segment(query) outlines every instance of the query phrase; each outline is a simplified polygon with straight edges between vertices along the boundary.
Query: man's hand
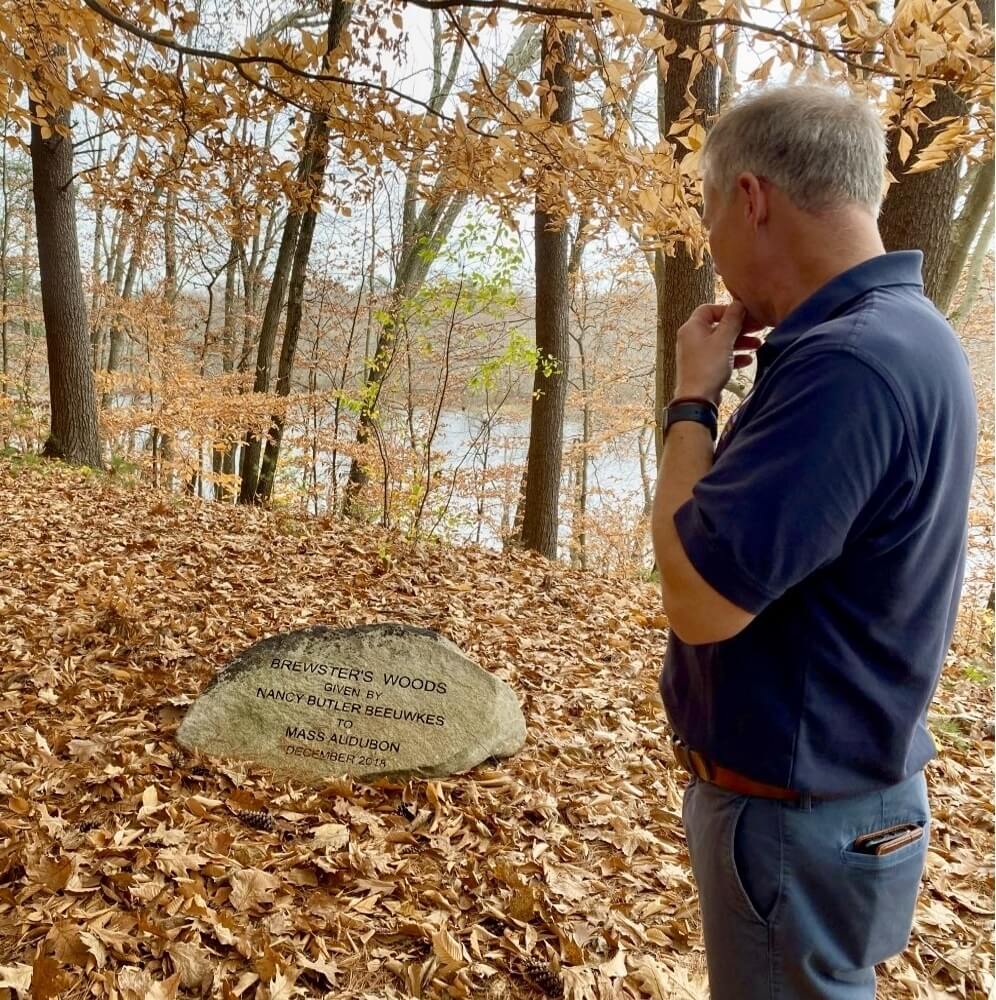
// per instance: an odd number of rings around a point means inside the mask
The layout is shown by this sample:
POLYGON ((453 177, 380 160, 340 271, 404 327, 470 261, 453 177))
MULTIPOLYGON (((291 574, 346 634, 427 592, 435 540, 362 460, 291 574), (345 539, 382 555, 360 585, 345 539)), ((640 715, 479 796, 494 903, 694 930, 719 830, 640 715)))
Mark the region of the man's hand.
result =
POLYGON ((727 305, 710 303, 699 306, 679 329, 677 339, 677 364, 676 397, 694 396, 708 398, 718 404, 723 389, 727 384, 734 369, 748 365, 752 359, 750 354, 737 352, 754 351, 762 345, 761 339, 747 335, 763 327, 748 317, 744 306, 738 299, 727 305))

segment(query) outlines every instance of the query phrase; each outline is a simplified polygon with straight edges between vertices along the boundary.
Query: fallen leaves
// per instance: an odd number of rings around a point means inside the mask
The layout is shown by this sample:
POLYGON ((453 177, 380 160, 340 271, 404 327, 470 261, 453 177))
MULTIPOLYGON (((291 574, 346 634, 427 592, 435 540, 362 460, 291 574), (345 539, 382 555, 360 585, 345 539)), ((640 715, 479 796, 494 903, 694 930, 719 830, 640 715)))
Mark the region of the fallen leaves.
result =
POLYGON ((231 903, 237 911, 244 912, 257 908, 263 903, 270 904, 273 900, 273 895, 280 885, 280 879, 268 872, 255 868, 250 868, 235 872, 231 877, 232 892, 230 898, 231 903))
MULTIPOLYGON (((408 547, 373 529, 316 520, 290 534, 264 512, 131 493, 56 467, 15 475, 0 462, 5 509, 0 535, 0 880, 0 1000, 28 997, 67 977, 95 999, 214 997, 256 1000, 333 995, 344 1000, 464 997, 485 1000, 537 1000, 556 986, 571 1000, 705 997, 705 973, 695 894, 679 818, 683 778, 671 761, 655 682, 664 640, 657 596, 649 585, 576 573, 516 551, 504 557, 470 548, 408 547), (342 778, 308 789, 245 765, 175 755, 173 736, 185 706, 232 655, 267 633, 320 622, 338 626, 395 619, 439 630, 515 688, 527 716, 528 745, 513 758, 445 779, 364 786, 342 778), (384 575, 381 551, 391 552, 393 573, 384 575), (157 562, 139 559, 156 541, 157 562), (418 576, 417 594, 400 584, 418 576)), ((982 738, 981 719, 992 716, 992 686, 969 680, 956 659, 942 681, 939 702, 965 729, 939 734, 943 753, 928 771, 935 817, 927 875, 911 947, 880 975, 880 996, 889 1000, 949 995, 981 1000, 993 985, 992 742, 982 738)), ((978 657, 963 633, 958 655, 978 657)))
POLYGON ((312 838, 315 848, 319 850, 339 850, 347 846, 349 839, 349 828, 336 822, 318 826, 313 832, 312 838))
POLYGON ((26 994, 30 988, 32 976, 32 966, 19 963, 15 965, 0 966, 0 988, 8 988, 26 994))

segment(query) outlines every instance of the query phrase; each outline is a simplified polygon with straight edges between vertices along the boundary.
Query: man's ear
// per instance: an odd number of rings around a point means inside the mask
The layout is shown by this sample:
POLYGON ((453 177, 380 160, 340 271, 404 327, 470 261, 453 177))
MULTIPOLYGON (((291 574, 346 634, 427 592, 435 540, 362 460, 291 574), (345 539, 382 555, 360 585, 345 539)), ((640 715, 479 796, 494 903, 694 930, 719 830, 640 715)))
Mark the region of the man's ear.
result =
POLYGON ((749 172, 745 172, 738 176, 737 183, 738 188, 744 196, 745 220, 755 231, 766 222, 769 208, 768 192, 765 180, 749 172))

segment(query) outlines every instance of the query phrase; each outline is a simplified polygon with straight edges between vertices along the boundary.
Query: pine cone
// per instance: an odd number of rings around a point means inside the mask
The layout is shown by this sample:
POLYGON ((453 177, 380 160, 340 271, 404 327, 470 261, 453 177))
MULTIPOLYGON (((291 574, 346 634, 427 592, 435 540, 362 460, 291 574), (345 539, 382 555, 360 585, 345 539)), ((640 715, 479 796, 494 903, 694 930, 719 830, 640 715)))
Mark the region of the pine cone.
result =
POLYGON ((235 810, 235 814, 244 824, 255 829, 266 832, 272 832, 275 828, 275 823, 271 816, 264 810, 253 811, 235 810))
POLYGON ((558 973, 552 970, 546 962, 531 960, 526 963, 526 975, 545 995, 555 998, 562 998, 564 993, 562 981, 558 973))

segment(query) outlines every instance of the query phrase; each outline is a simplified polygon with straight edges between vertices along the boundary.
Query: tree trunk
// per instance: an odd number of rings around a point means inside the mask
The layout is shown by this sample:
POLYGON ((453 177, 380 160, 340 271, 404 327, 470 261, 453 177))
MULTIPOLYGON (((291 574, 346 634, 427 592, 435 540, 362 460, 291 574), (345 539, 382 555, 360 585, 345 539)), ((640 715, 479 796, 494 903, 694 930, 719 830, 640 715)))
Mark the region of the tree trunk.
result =
MULTIPOLYGON (((70 108, 63 108, 45 122, 48 138, 43 137, 41 124, 33 120, 31 128, 31 157, 41 290, 46 336, 51 408, 51 431, 43 449, 45 455, 93 467, 101 467, 96 396, 76 225, 72 142, 70 132, 70 108)), ((65 51, 60 48, 53 54, 64 65, 65 51)), ((31 102, 31 115, 37 116, 39 108, 31 102)))
MULTIPOLYGON (((289 211, 286 220, 260 331, 253 391, 257 393, 268 393, 271 360, 276 338, 276 332, 300 228, 301 216, 297 212, 289 211)), ((258 435, 248 431, 243 444, 239 502, 246 505, 255 501, 261 445, 258 435)))
POLYGON ((992 202, 994 186, 993 160, 988 160, 975 168, 971 175, 964 206, 952 225, 950 241, 950 251, 941 276, 935 298, 937 307, 946 314, 950 312, 953 298, 969 255, 985 222, 992 202))
MULTIPOLYGON (((441 248, 466 202, 466 194, 448 195, 435 204, 425 206, 415 222, 413 232, 405 239, 396 274, 389 312, 378 333, 373 358, 368 360, 362 395, 362 403, 357 422, 356 443, 362 447, 367 444, 373 431, 374 412, 396 352, 399 328, 403 321, 404 306, 424 283, 435 254, 441 248)), ((351 462, 349 475, 343 498, 343 513, 347 516, 355 515, 357 498, 369 480, 369 473, 362 461, 355 457, 351 462)))
MULTIPOLYGON (((329 131, 327 119, 317 113, 313 116, 312 127, 314 147, 312 151, 313 165, 310 181, 313 200, 302 221, 293 264, 287 309, 287 318, 278 366, 278 374, 276 388, 277 395, 287 397, 290 393, 293 368, 302 322, 304 289, 328 158, 329 131)), ((284 417, 274 413, 266 444, 255 497, 257 504, 271 499, 284 426, 284 417)))
MULTIPOLYGON (((570 239, 568 226, 563 222, 556 222, 544 208, 538 195, 534 219, 536 300, 535 305, 536 344, 539 356, 535 374, 526 469, 526 489, 522 528, 522 546, 556 560, 558 552, 559 499, 562 464, 564 411, 568 384, 569 358, 569 275, 570 239)), ((561 35, 548 25, 545 31, 541 52, 541 78, 548 88, 541 101, 549 108, 548 119, 556 123, 568 122, 573 114, 574 82, 570 71, 576 47, 574 35, 561 35)))
MULTIPOLYGON (((116 316, 111 322, 106 372, 110 376, 119 369, 124 336, 121 316, 116 316)), ((140 229, 136 229, 135 243, 120 296, 120 302, 127 301, 131 297, 140 262, 141 247, 139 242, 140 238, 140 229)), ((104 410, 112 405, 113 392, 110 380, 102 396, 101 406, 104 410)))
MULTIPOLYGON (((421 178, 417 161, 407 176, 403 207, 401 250, 396 269, 388 318, 381 326, 373 356, 366 354, 364 384, 361 396, 362 402, 357 422, 356 444, 362 447, 367 444, 373 431, 373 415, 396 351, 396 338, 405 302, 418 291, 427 277, 434 255, 443 245, 466 203, 467 194, 448 192, 446 174, 439 174, 431 194, 423 202, 421 211, 416 212, 421 178)), ((438 19, 433 19, 433 82, 429 105, 439 112, 451 91, 456 78, 462 41, 457 42, 445 75, 442 68, 442 33, 438 19)), ((526 24, 506 55, 496 79, 516 80, 535 57, 537 25, 526 24)), ((369 472, 359 458, 353 457, 343 497, 343 515, 350 516, 357 514, 357 501, 369 479, 369 472)))
MULTIPOLYGON (((132 251, 124 278, 118 292, 119 297, 122 303, 130 300, 133 295, 145 248, 146 230, 153 210, 162 191, 161 183, 153 191, 139 220, 133 229, 132 251)), ((111 322, 108 357, 106 371, 109 376, 120 368, 121 354, 125 335, 121 316, 117 315, 111 322)), ((112 400, 112 387, 110 382, 102 397, 101 406, 105 409, 110 407, 112 400)), ((123 246, 120 260, 123 268, 124 249, 123 246)))
POLYGON ((637 440, 640 472, 643 497, 643 515, 648 518, 651 516, 653 503, 653 478, 649 465, 649 455, 652 438, 652 428, 642 427, 639 432, 637 440), (648 429, 651 433, 645 435, 648 429))
MULTIPOLYGON (((277 325, 292 263, 296 273, 298 243, 304 218, 311 214, 311 209, 301 212, 290 206, 288 213, 260 335, 254 392, 268 392, 271 360, 275 342, 277 325)), ((239 503, 258 503, 272 488, 272 477, 275 470, 276 452, 271 453, 267 475, 270 481, 260 489, 260 457, 263 442, 250 432, 246 437, 243 452, 242 475, 239 503)), ((324 116, 313 114, 306 132, 302 157, 298 170, 299 179, 307 182, 314 176, 317 161, 327 156, 328 130, 324 116)), ((322 66, 328 71, 332 54, 337 47, 352 10, 352 3, 334 0, 329 15, 326 37, 326 51, 322 66)), ((299 311, 289 347, 291 365, 299 333, 300 317, 299 311)), ((305 270, 315 222, 312 218, 304 266, 305 270)), ((285 334, 285 346, 288 342, 287 333, 291 331, 291 318, 288 314, 288 324, 285 334)), ((299 297, 303 289, 304 274, 302 270, 300 277, 299 297)), ((324 179, 324 162, 320 173, 324 179)), ((282 345, 281 362, 285 352, 282 345)))
POLYGON ((578 567, 583 571, 588 569, 587 535, 586 531, 589 495, 589 469, 588 450, 590 445, 592 429, 592 417, 591 404, 586 400, 583 408, 582 445, 578 463, 577 508, 578 529, 576 533, 576 544, 573 550, 576 554, 578 567))
MULTIPOLYGON (((662 250, 655 251, 654 266, 657 315, 657 338, 655 376, 655 452, 659 467, 663 444, 662 412, 675 392, 677 331, 699 305, 713 300, 715 295, 715 273, 711 257, 707 252, 700 266, 688 251, 687 243, 678 243, 673 257, 666 258, 662 250)), ((672 55, 668 64, 658 63, 658 114, 660 134, 663 138, 686 110, 686 92, 689 88, 691 62, 676 55, 688 47, 698 50, 700 42, 700 29, 678 26, 667 32, 678 41, 676 54, 672 55)), ((705 59, 700 71, 690 86, 694 100, 693 120, 704 125, 718 110, 716 66, 705 59)), ((688 18, 703 18, 706 12, 696 1, 687 9, 688 18)), ((688 154, 686 148, 676 141, 674 154, 679 162, 688 154)))
MULTIPOLYGON (((8 274, 8 248, 10 232, 10 203, 8 181, 8 153, 7 144, 5 141, 0 156, 0 187, 2 187, 3 209, 3 220, 0 232, 0 354, 0 395, 6 395, 8 390, 7 379, 9 371, 9 354, 8 331, 9 327, 8 310, 9 281, 8 274)), ((4 135, 8 134, 10 119, 6 114, 4 120, 4 135)), ((11 86, 8 82, 8 100, 10 95, 11 86)))
POLYGON ((166 197, 164 222, 165 294, 167 302, 172 305, 176 300, 178 291, 177 286, 176 224, 177 208, 177 193, 173 190, 169 190, 166 197))
POLYGON ((971 259, 960 302, 950 317, 951 325, 957 328, 968 318, 974 306, 981 282, 982 269, 985 258, 989 254, 994 234, 994 222, 996 222, 996 208, 990 207, 990 211, 977 240, 971 259))
MULTIPOLYGON (((93 246, 91 261, 92 284, 90 314, 91 328, 90 332, 93 355, 93 366, 96 371, 99 364, 99 330, 95 324, 95 320, 101 297, 101 285, 103 281, 101 262, 101 254, 104 247, 104 216, 105 208, 103 196, 99 196, 96 203, 93 246)), ((97 121, 98 141, 95 166, 99 167, 103 160, 103 135, 104 119, 102 114, 97 121)))
MULTIPOLYGON (((232 373, 235 367, 234 354, 234 332, 236 279, 239 254, 237 238, 232 238, 230 245, 229 256, 225 271, 225 280, 222 346, 222 370, 227 375, 232 373)), ((230 474, 234 466, 234 445, 227 445, 220 450, 216 440, 213 445, 215 450, 214 471, 224 475, 230 474)), ((226 489, 216 480, 214 486, 214 497, 218 502, 227 499, 226 489)))
POLYGON ((32 343, 33 335, 29 309, 29 294, 31 274, 29 262, 31 258, 32 249, 36 244, 34 233, 34 216, 31 210, 33 194, 32 190, 27 190, 24 205, 25 218, 20 249, 20 285, 22 305, 22 317, 21 324, 23 341, 25 348, 23 355, 23 365, 19 371, 22 401, 26 404, 30 403, 30 386, 32 385, 31 364, 34 354, 32 343))
MULTIPOLYGON (((130 229, 126 212, 122 209, 115 214, 111 227, 110 243, 104 256, 105 272, 100 280, 117 296, 124 279, 124 249, 130 229)), ((104 346, 106 338, 106 331, 100 321, 100 317, 92 316, 91 343, 94 370, 99 372, 104 366, 104 346)), ((105 302, 107 297, 106 292, 102 292, 98 301, 105 302)), ((95 308, 99 298, 95 294, 94 301, 95 308)))
MULTIPOLYGON (((918 145, 905 164, 900 162, 898 143, 901 130, 895 129, 890 137, 888 167, 896 182, 889 188, 879 219, 879 228, 886 251, 920 249, 923 253, 923 276, 925 292, 943 312, 944 306, 939 299, 951 250, 952 221, 959 188, 960 159, 951 159, 936 169, 914 174, 902 173, 915 158, 917 150, 925 148, 936 133, 936 128, 921 128, 918 145)), ((930 120, 964 114, 967 108, 963 99, 947 86, 939 86, 933 101, 923 110, 930 120)))
POLYGON ((723 47, 723 61, 725 65, 721 70, 718 99, 718 110, 723 112, 732 101, 737 91, 737 69, 740 38, 740 28, 733 26, 727 40, 723 47))

